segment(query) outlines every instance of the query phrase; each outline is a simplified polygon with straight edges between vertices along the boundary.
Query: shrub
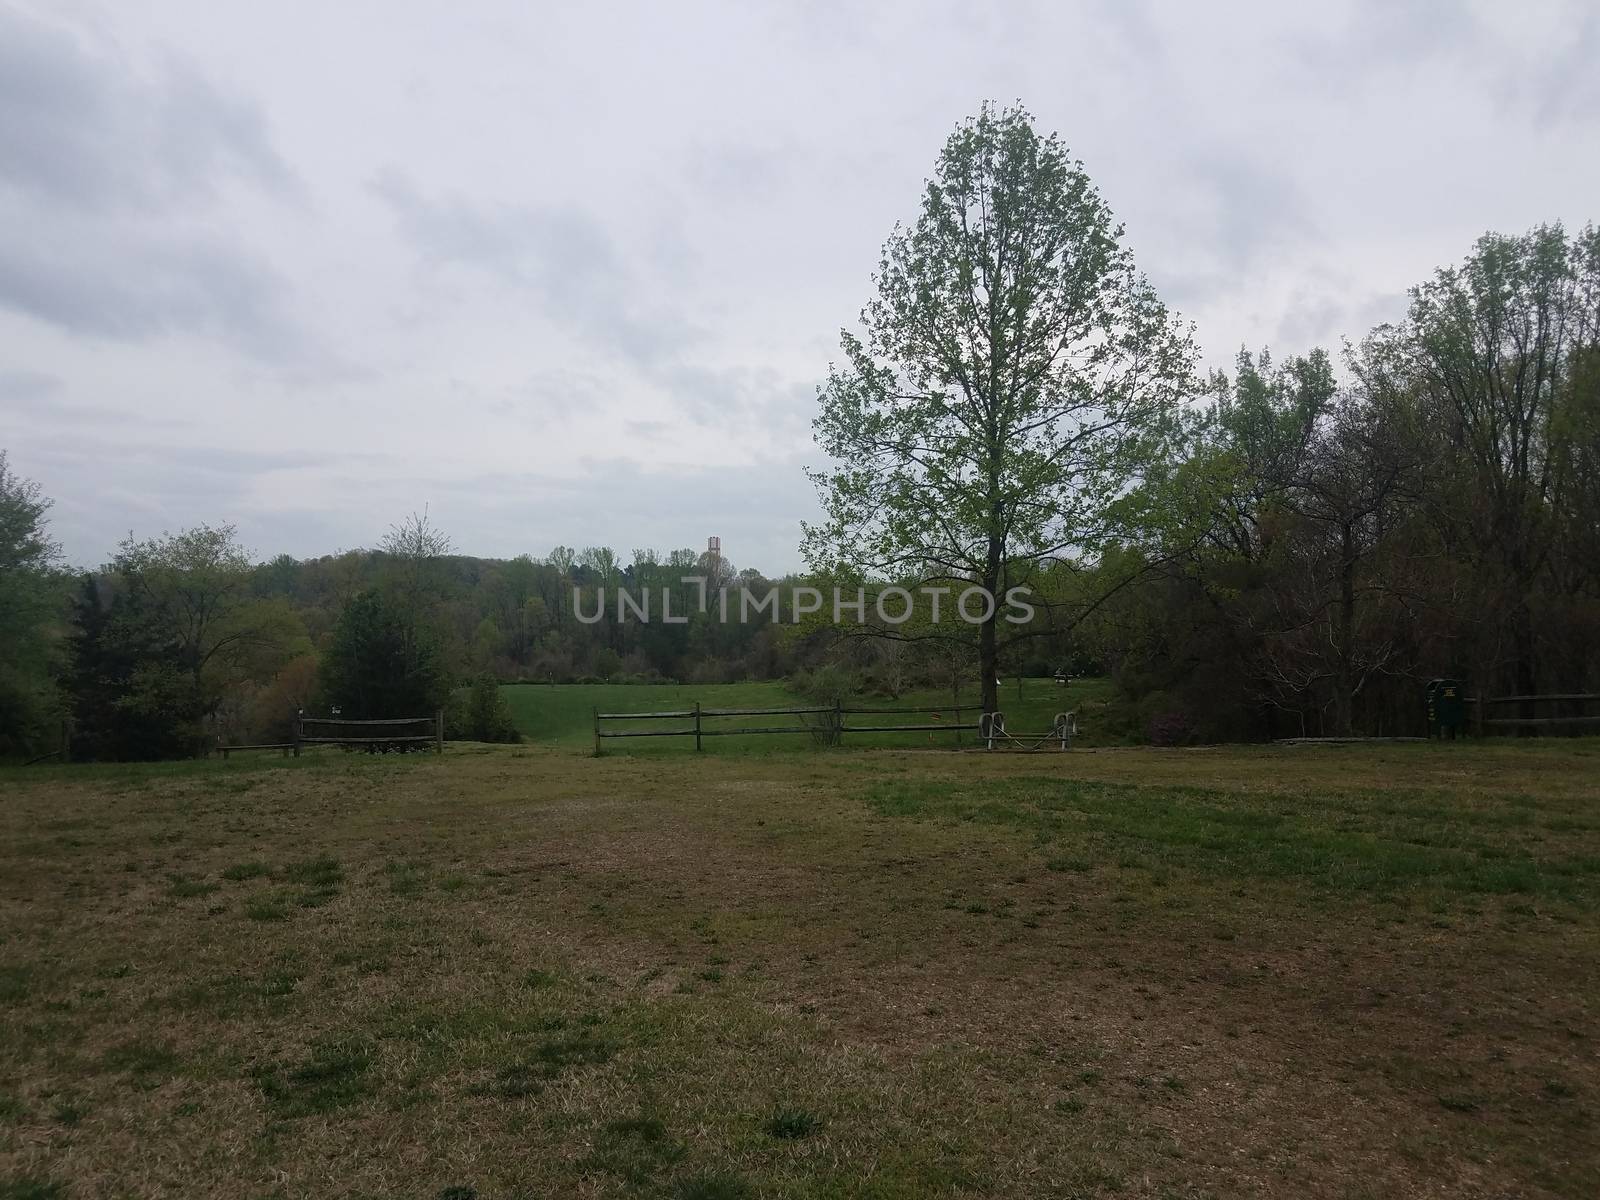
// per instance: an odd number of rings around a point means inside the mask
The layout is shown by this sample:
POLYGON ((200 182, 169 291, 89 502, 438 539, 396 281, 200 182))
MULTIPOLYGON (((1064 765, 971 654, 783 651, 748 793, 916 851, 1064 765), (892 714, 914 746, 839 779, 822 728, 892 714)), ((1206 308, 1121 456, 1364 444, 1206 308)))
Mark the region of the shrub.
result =
POLYGON ((454 693, 446 712, 446 735, 449 739, 497 743, 515 743, 521 740, 510 710, 500 692, 498 683, 492 676, 484 675, 474 680, 469 686, 454 693))
POLYGON ((448 695, 448 679, 440 638, 435 622, 415 605, 389 592, 373 589, 357 595, 344 608, 333 631, 331 645, 321 664, 320 678, 326 703, 340 708, 344 716, 361 719, 400 718, 435 712, 448 695))
MULTIPOLYGON (((850 699, 860 691, 860 679, 855 672, 837 665, 827 665, 810 672, 797 672, 790 682, 790 687, 811 704, 820 707, 841 705, 850 699)), ((804 723, 811 726, 813 740, 817 745, 830 746, 839 743, 840 732, 832 712, 806 716, 804 723)))

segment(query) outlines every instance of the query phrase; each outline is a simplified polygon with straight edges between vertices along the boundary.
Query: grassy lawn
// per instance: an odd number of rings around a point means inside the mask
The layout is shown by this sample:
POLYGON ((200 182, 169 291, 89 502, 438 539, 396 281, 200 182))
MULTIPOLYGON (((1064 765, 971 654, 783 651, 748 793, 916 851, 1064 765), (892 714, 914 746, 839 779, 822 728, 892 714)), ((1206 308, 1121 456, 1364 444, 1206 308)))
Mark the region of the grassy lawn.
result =
POLYGON ((590 700, 530 687, 521 713, 554 743, 399 758, 339 754, 143 767, 33 768, 0 777, 0 1197, 547 1197, 1588 1196, 1599 1194, 1600 742, 1106 750, 1024 757, 884 750, 586 756, 590 700))
MULTIPOLYGON (((608 713, 686 711, 698 701, 705 709, 802 708, 811 704, 779 681, 704 685, 677 684, 507 685, 502 688, 520 731, 531 742, 593 748, 593 711, 608 713)), ((1113 744, 1118 738, 1107 720, 1113 692, 1109 679, 1077 679, 1064 688, 1049 678, 1006 678, 1001 689, 1001 706, 1009 729, 1039 735, 1051 729, 1056 712, 1076 710, 1082 732, 1079 742, 1086 746, 1113 744)), ((862 725, 976 723, 980 697, 977 687, 966 687, 957 705, 949 691, 918 690, 893 699, 862 696, 851 704, 865 708, 938 707, 939 714, 854 716, 848 722, 862 725)), ((847 745, 875 747, 953 747, 975 743, 975 732, 934 732, 847 735, 847 745)), ((703 738, 703 750, 724 754, 748 754, 801 748, 809 740, 803 735, 740 735, 703 738)), ((693 753, 693 738, 659 738, 614 740, 604 744, 608 753, 693 753)), ((731 729, 796 724, 797 718, 757 717, 703 719, 704 729, 731 729)), ((608 729, 692 729, 692 720, 607 724, 608 729)))

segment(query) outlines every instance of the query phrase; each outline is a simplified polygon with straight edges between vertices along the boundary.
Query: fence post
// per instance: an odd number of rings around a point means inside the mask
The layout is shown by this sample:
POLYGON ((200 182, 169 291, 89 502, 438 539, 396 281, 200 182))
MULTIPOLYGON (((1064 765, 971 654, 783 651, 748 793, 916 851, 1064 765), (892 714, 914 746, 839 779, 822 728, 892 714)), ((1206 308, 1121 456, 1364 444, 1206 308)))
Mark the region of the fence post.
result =
POLYGON ((702 745, 701 704, 697 699, 694 706, 694 725, 695 747, 697 752, 701 751, 702 745))
POLYGON ((842 745, 842 741, 844 729, 843 723, 842 702, 837 696, 834 703, 833 722, 836 745, 842 745))
POLYGON ((444 710, 439 708, 436 712, 435 725, 435 749, 436 755, 442 755, 444 740, 444 710))
POLYGON ((303 735, 303 711, 298 709, 293 719, 293 757, 298 758, 301 754, 301 743, 303 735))

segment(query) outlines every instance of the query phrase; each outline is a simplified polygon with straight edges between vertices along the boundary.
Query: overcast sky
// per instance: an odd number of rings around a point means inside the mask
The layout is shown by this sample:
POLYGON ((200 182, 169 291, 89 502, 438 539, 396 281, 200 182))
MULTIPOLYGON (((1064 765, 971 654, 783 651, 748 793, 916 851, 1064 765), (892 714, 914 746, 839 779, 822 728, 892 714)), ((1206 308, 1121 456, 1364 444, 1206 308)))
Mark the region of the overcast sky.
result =
POLYGON ((896 221, 910 219, 944 137, 985 99, 1021 100, 1083 160, 1161 295, 1195 324, 1209 364, 1227 365, 1241 344, 1287 353, 1331 346, 1403 311, 1405 288, 1463 254, 1481 232, 1600 218, 1600 4, 815 3, 532 5, 528 3, 0 1, 0 447, 56 500, 53 530, 75 564, 103 562, 123 535, 232 521, 252 553, 314 555, 375 543, 390 523, 425 505, 464 553, 546 555, 555 544, 673 549, 718 533, 736 566, 797 567, 798 522, 816 511, 801 465, 818 461, 808 434, 816 384, 863 303, 882 242, 896 221))

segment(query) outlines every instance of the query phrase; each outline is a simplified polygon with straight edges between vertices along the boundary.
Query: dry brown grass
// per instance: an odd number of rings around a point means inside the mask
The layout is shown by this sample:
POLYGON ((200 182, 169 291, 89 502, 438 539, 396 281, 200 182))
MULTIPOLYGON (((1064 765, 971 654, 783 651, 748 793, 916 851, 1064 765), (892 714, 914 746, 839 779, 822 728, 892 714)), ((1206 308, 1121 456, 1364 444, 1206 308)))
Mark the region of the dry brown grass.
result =
POLYGON ((1600 1191, 1594 1013, 1600 943, 1600 755, 1593 744, 1080 752, 1036 757, 882 752, 593 760, 560 751, 455 749, 442 760, 320 759, 163 768, 79 768, 0 776, 0 1197, 43 1195, 421 1196, 471 1186, 482 1199, 515 1196, 1590 1196, 1600 1191))

